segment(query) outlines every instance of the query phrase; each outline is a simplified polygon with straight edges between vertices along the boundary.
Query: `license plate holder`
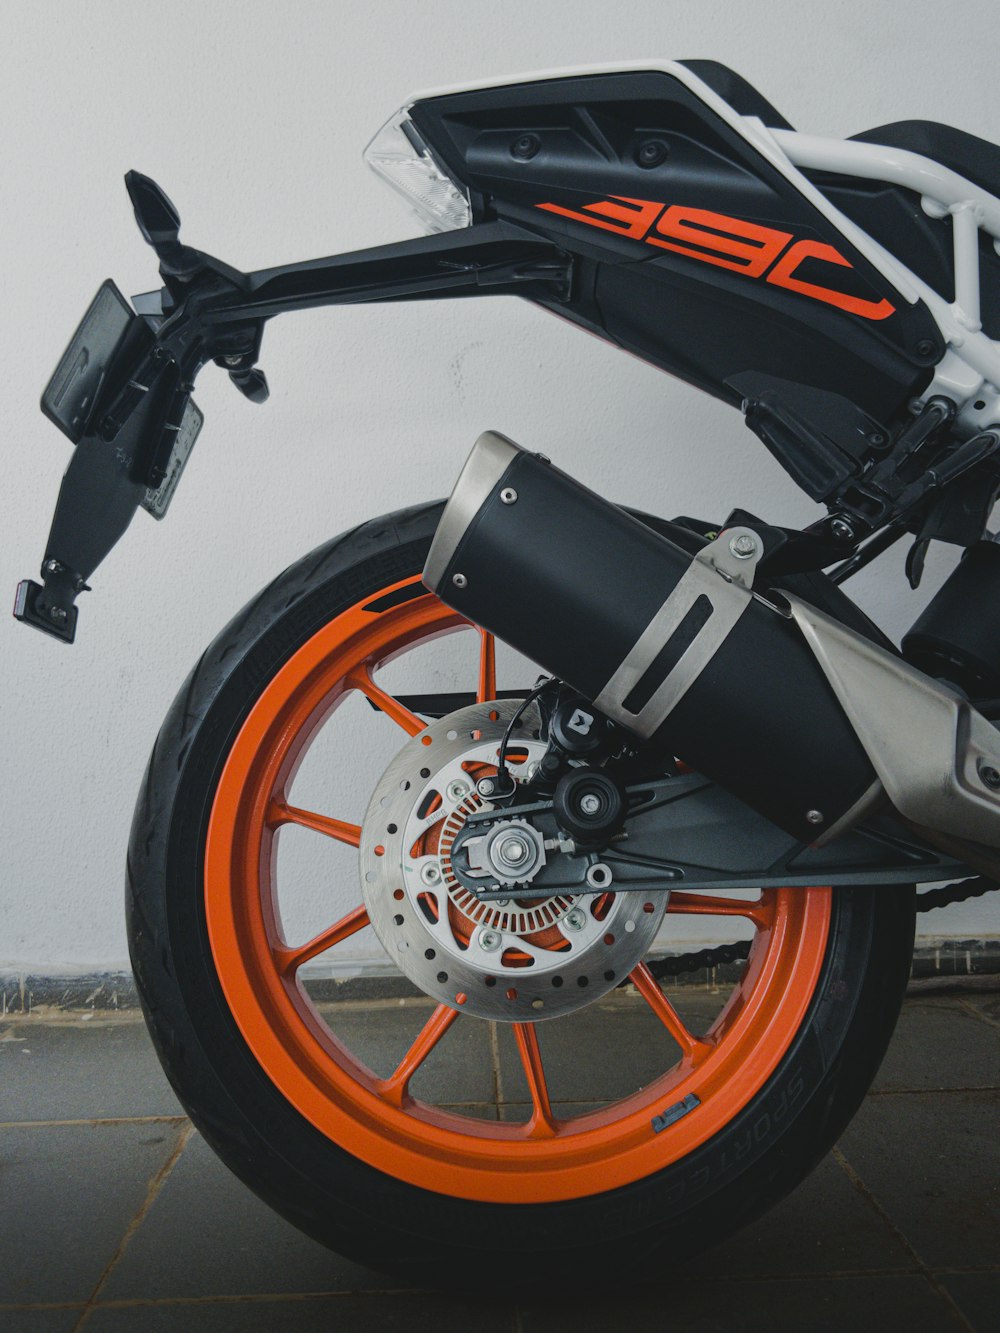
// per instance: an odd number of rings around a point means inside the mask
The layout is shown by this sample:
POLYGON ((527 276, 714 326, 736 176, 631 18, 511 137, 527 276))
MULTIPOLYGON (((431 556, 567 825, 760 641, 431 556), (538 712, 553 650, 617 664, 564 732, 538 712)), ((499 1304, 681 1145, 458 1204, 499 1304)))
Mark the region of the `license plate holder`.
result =
POLYGON ((164 480, 155 488, 146 488, 144 496, 139 504, 156 519, 161 520, 165 515, 203 423, 203 414, 193 400, 189 398, 166 465, 164 480))
POLYGON ((111 279, 107 279, 100 287, 69 343, 42 395, 41 410, 74 444, 78 444, 86 432, 112 363, 132 323, 139 318, 111 279))

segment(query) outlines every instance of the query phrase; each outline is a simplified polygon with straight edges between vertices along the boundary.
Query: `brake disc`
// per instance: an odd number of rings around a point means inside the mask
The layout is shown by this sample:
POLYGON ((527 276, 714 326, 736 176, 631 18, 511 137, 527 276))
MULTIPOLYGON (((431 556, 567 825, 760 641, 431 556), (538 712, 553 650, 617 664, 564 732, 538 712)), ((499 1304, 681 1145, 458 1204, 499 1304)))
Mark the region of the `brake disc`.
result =
MULTIPOLYGON (((669 891, 618 893, 603 891, 532 899, 530 879, 544 863, 546 852, 537 831, 514 810, 478 854, 510 890, 510 898, 484 902, 457 878, 449 855, 470 814, 491 808, 475 787, 478 779, 496 773, 499 743, 520 701, 504 700, 466 707, 432 723, 400 749, 375 789, 362 825, 360 856, 363 895, 372 925, 388 954, 415 985, 441 1003, 493 1020, 513 1022, 557 1017, 587 1005, 623 981, 649 949, 667 905, 669 891)), ((525 773, 547 748, 539 738, 539 714, 533 706, 521 717, 509 740, 515 776, 525 773)))

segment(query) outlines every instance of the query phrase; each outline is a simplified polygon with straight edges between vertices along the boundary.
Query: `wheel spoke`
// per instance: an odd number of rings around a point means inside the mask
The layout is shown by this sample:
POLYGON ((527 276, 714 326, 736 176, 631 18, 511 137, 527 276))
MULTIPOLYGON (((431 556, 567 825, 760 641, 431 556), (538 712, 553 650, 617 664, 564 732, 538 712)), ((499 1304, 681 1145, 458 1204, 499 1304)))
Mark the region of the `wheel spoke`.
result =
POLYGON ((377 708, 388 716, 412 736, 424 730, 426 724, 405 706, 375 683, 367 670, 361 670, 348 676, 347 681, 349 686, 362 692, 377 708))
POLYGON ((278 802, 273 802, 269 814, 269 821, 272 826, 279 826, 286 823, 292 823, 318 832, 355 847, 359 846, 361 833, 360 826, 278 802))
POLYGON ((389 1078, 378 1083, 377 1090, 381 1096, 395 1106, 400 1107, 406 1097, 410 1080, 458 1016, 458 1011, 445 1004, 439 1004, 394 1072, 389 1078))
POLYGON ((689 1031, 673 1006, 664 995, 657 981, 646 964, 641 961, 630 975, 630 979, 673 1038, 681 1048, 685 1059, 695 1063, 706 1057, 713 1048, 711 1044, 697 1037, 689 1031))
POLYGON ((279 947, 274 949, 275 960, 280 973, 285 976, 292 976, 300 966, 369 925, 369 916, 366 908, 362 905, 305 944, 295 948, 279 947))
POLYGON ((496 698, 496 671, 495 640, 494 635, 483 629, 477 629, 481 640, 477 692, 476 699, 479 704, 496 698))
POLYGON ((551 1107, 535 1026, 529 1023, 514 1023, 513 1028, 533 1105, 533 1114, 526 1127, 526 1136, 530 1138, 551 1138, 556 1134, 555 1122, 551 1107))
POLYGON ((696 892, 671 891, 666 913, 745 917, 749 919, 758 927, 765 925, 770 916, 760 901, 750 901, 720 897, 696 892))

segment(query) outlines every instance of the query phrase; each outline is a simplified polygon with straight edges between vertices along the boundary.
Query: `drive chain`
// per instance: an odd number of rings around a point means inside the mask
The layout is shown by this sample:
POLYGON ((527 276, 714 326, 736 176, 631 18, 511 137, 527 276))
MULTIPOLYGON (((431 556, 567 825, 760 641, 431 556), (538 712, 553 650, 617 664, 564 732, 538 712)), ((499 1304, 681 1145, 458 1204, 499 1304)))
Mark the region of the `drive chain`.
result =
MULTIPOLYGON (((725 945, 648 961, 647 966, 657 981, 700 970, 710 970, 718 966, 747 960, 753 941, 743 941, 738 943, 725 945)), ((923 913, 981 896, 1000 887, 995 882, 983 877, 958 882, 918 895, 916 901, 916 912, 923 913)))

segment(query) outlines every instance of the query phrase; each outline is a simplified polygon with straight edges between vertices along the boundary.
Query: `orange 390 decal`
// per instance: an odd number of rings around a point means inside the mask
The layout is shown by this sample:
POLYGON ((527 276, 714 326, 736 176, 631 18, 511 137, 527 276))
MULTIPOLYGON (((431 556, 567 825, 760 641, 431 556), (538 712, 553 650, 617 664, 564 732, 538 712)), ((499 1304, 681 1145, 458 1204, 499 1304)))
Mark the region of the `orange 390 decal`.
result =
POLYGON ((705 262, 759 279, 840 308, 846 312, 871 320, 882 320, 894 313, 895 308, 888 300, 870 301, 796 275, 802 262, 812 259, 852 270, 850 262, 831 245, 808 239, 796 240, 791 233, 706 210, 613 195, 576 210, 549 203, 537 204, 538 208, 705 262))

